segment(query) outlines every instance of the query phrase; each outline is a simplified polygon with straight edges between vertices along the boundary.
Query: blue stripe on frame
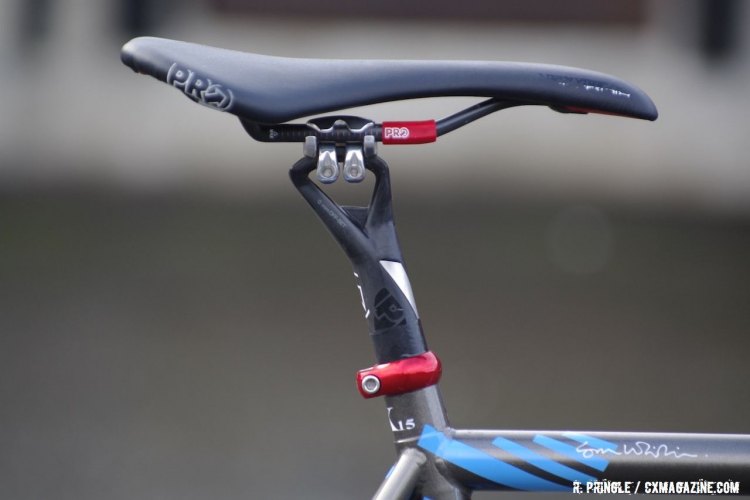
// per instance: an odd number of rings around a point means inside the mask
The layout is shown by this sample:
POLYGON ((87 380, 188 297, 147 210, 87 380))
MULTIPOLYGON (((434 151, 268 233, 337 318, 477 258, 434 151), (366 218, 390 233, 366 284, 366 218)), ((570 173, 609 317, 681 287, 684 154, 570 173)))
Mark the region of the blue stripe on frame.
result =
POLYGON ((418 446, 431 453, 476 475, 501 485, 519 490, 538 491, 570 491, 570 488, 541 478, 499 460, 491 455, 456 440, 449 438, 429 425, 425 425, 422 433, 418 442, 418 446))
POLYGON ((392 473, 395 468, 395 464, 390 467, 390 468, 387 472, 385 476, 386 479, 390 477, 392 473))
POLYGON ((580 433, 571 432, 567 432, 562 435, 567 438, 578 442, 582 444, 587 444, 591 448, 605 450, 616 451, 618 445, 595 437, 580 433))
POLYGON ((533 442, 570 458, 578 462, 586 465, 603 472, 607 467, 609 462, 601 457, 595 456, 586 457, 574 447, 563 442, 541 435, 535 435, 533 442))
POLYGON ((572 482, 575 481, 585 482, 590 481, 596 481, 595 477, 589 475, 559 463, 519 444, 502 437, 497 437, 491 444, 522 460, 544 471, 556 476, 572 482))

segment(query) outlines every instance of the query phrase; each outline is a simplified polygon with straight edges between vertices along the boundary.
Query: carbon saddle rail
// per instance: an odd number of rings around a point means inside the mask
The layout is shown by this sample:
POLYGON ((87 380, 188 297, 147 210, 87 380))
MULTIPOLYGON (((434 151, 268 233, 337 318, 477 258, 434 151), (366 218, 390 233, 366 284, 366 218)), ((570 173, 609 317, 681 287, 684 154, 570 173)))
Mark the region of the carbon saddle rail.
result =
POLYGON ((300 118, 362 105, 424 97, 455 96, 486 97, 512 103, 550 106, 557 111, 579 113, 603 113, 650 120, 655 120, 658 115, 655 105, 643 91, 628 82, 606 74, 564 66, 524 63, 477 61, 357 60, 307 59, 266 56, 153 37, 131 39, 122 49, 121 56, 123 62, 137 72, 147 74, 178 88, 195 101, 233 114, 245 121, 264 124, 279 124, 300 118))

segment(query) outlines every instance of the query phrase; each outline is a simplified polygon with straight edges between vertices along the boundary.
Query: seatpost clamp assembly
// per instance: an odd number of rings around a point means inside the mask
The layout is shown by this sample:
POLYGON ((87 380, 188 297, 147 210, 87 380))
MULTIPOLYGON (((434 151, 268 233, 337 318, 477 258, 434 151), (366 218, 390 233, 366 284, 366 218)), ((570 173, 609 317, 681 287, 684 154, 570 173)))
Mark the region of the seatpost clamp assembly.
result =
POLYGON ((306 136, 303 148, 304 155, 310 158, 317 158, 317 165, 316 174, 319 181, 325 184, 331 184, 338 179, 342 171, 347 182, 356 183, 363 181, 366 173, 365 162, 367 158, 374 157, 377 153, 377 145, 374 133, 375 123, 359 117, 338 117, 330 124, 331 118, 312 120, 306 124, 312 134, 306 136))
POLYGON ((442 372, 440 360, 431 350, 421 354, 407 358, 387 363, 379 364, 367 369, 360 370, 356 377, 358 390, 363 397, 367 399, 382 396, 391 396, 406 393, 434 385, 439 381, 442 372))

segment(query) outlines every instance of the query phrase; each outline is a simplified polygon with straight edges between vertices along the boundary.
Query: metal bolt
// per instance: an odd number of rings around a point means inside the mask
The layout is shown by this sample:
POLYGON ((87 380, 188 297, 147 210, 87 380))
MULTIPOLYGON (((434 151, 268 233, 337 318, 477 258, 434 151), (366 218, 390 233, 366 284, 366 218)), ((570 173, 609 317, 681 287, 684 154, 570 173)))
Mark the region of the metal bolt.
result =
POLYGON ((337 157, 336 146, 332 144, 324 144, 319 146, 319 151, 317 167, 317 176, 319 181, 325 184, 329 184, 335 182, 339 175, 339 167, 337 157))
POLYGON ((376 376, 372 375, 367 375, 362 379, 361 384, 362 388, 366 393, 370 394, 374 394, 378 392, 381 386, 380 380, 376 376))
MULTIPOLYGON (((303 149, 304 156, 311 158, 315 158, 317 155, 318 146, 316 137, 311 135, 305 137, 305 141, 303 149)), ((272 136, 271 139, 275 139, 272 136)))
POLYGON ((346 149, 346 153, 344 165, 344 177, 346 181, 355 183, 360 182, 365 179, 365 173, 363 152, 361 147, 356 145, 348 145, 346 149))
POLYGON ((363 143, 363 150, 365 158, 370 158, 377 155, 377 144, 373 135, 365 135, 363 143))

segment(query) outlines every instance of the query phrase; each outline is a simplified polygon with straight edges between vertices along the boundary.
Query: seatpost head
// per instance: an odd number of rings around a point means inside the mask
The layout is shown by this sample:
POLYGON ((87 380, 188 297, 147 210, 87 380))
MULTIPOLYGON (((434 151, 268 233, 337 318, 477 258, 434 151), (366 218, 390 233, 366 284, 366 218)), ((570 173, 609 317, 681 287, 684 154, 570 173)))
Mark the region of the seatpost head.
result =
POLYGON ((330 184, 336 181, 342 171, 345 181, 352 183, 358 183, 364 180, 366 173, 366 159, 376 155, 376 140, 373 133, 375 125, 372 121, 358 117, 326 117, 313 120, 307 123, 310 133, 305 138, 303 149, 305 156, 312 158, 317 157, 317 163, 316 176, 321 183, 330 184))

